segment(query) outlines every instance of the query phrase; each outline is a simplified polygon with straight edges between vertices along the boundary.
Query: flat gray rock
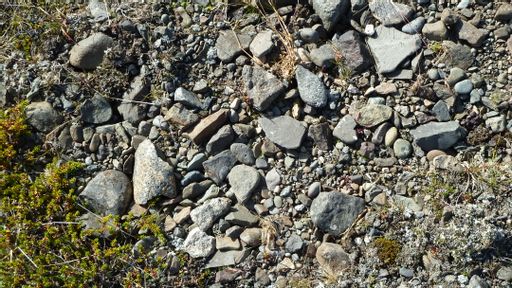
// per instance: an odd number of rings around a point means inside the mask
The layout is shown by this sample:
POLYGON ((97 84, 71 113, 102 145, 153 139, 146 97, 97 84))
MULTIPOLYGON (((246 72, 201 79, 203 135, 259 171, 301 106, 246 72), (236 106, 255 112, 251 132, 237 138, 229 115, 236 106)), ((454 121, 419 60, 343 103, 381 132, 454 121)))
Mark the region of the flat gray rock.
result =
POLYGON ((245 33, 234 34, 236 32, 229 30, 224 31, 220 31, 217 40, 215 47, 217 50, 217 55, 219 59, 223 62, 229 62, 233 60, 236 56, 240 55, 243 51, 242 49, 247 50, 252 40, 251 36, 245 33))
POLYGON ((110 105, 106 99, 102 97, 97 95, 91 99, 86 100, 80 109, 82 121, 89 123, 96 124, 100 124, 109 121, 112 116, 112 109, 110 105))
POLYGON ((312 202, 310 209, 310 213, 312 221, 320 230, 331 234, 334 236, 338 236, 351 226, 358 216, 364 209, 365 205, 363 199, 339 192, 321 192, 312 202))
POLYGON ((357 142, 358 138, 356 133, 355 128, 357 124, 354 119, 351 115, 346 115, 340 120, 333 131, 333 136, 334 136, 339 139, 344 143, 350 145, 351 145, 357 142))
POLYGON ((94 69, 101 64, 105 50, 110 47, 113 43, 113 39, 110 37, 102 33, 95 33, 87 38, 80 41, 74 45, 70 52, 70 56, 69 60, 71 65, 77 68, 85 70, 90 70, 94 69))
POLYGON ((182 250, 186 252, 193 258, 204 258, 209 256, 215 252, 215 238, 203 232, 198 226, 190 231, 185 240, 183 244, 182 250))
POLYGON ((203 165, 206 175, 210 178, 218 185, 222 184, 233 166, 235 165, 236 161, 235 157, 230 150, 225 150, 218 154, 203 162, 203 165))
POLYGON ((274 44, 272 40, 272 31, 270 30, 265 30, 260 32, 255 36, 250 45, 249 48, 254 57, 260 58, 264 56, 270 52, 273 48, 274 44))
POLYGON ((271 141, 276 144, 284 148, 289 149, 295 149, 300 147, 306 131, 306 129, 300 122, 289 116, 277 116, 279 117, 270 118, 262 117, 259 119, 259 123, 265 133, 266 137, 271 141))
POLYGON ((379 104, 368 104, 356 112, 354 116, 355 121, 360 125, 368 128, 376 126, 388 120, 392 117, 393 113, 393 109, 385 105, 379 104))
POLYGON ((447 149, 451 147, 461 139, 465 135, 464 129, 460 126, 458 122, 454 121, 447 122, 431 122, 422 125, 410 131, 410 132, 418 146, 425 151, 435 150, 433 149, 443 150, 447 149))
POLYGON ((414 12, 412 8, 406 4, 396 3, 390 0, 374 0, 369 2, 369 7, 374 17, 380 21, 383 25, 388 26, 392 26, 400 24, 406 22, 410 22, 411 19, 414 12))
POLYGON ((192 220, 201 230, 205 231, 212 227, 215 222, 221 217, 228 213, 230 209, 231 200, 228 198, 220 197, 207 200, 200 206, 191 211, 190 216, 192 220))
POLYGON ((327 103, 328 95, 328 91, 326 87, 319 77, 302 66, 298 64, 295 74, 300 97, 306 104, 313 107, 318 108, 324 107, 327 103))
POLYGON ((320 18, 322 21, 324 28, 329 31, 333 29, 342 16, 346 14, 350 5, 350 0, 313 0, 312 5, 315 12, 320 18))
POLYGON ((143 205, 147 204, 152 199, 158 196, 163 196, 171 198, 177 196, 176 184, 173 172, 173 168, 170 164, 163 160, 158 155, 157 150, 153 143, 148 138, 141 143, 139 145, 135 153, 135 158, 133 174, 133 181, 134 199, 136 204, 143 205))
POLYGON ((63 121, 63 117, 53 108, 51 104, 45 101, 40 102, 33 102, 26 106, 26 110, 27 122, 39 131, 44 132, 49 132, 55 127, 63 121))
POLYGON ((233 130, 230 125, 226 125, 222 127, 221 127, 211 138, 206 145, 206 151, 212 155, 214 155, 220 152, 230 146, 230 145, 233 141, 235 137, 235 132, 234 134, 233 130))
POLYGON ((257 66, 251 66, 247 65, 243 67, 242 75, 246 91, 252 102, 252 105, 259 111, 263 111, 269 107, 271 103, 284 93, 285 87, 281 81, 274 75, 257 66))
POLYGON ((230 149, 233 154, 237 160, 239 162, 243 164, 250 165, 254 165, 255 161, 254 153, 248 145, 241 143, 235 143, 231 144, 230 149))
POLYGON ((228 181, 231 187, 229 191, 233 192, 239 202, 242 203, 246 202, 251 197, 253 192, 258 186, 260 182, 260 175, 258 171, 253 167, 241 164, 243 165, 238 165, 232 168, 228 175, 228 181))
POLYGON ((368 45, 373 55, 379 73, 389 73, 394 71, 402 62, 421 48, 421 38, 417 35, 410 35, 402 32, 394 28, 381 25, 376 28, 374 36, 367 39, 368 45))
POLYGON ((174 93, 174 100, 177 102, 181 103, 190 108, 202 109, 203 105, 201 101, 198 96, 194 93, 182 87, 178 87, 174 93))
POLYGON ((114 170, 107 170, 99 173, 91 180, 87 184, 84 190, 80 193, 80 197, 92 208, 93 212, 102 215, 122 215, 126 210, 131 201, 133 192, 130 180, 124 173, 114 170))
POLYGON ((350 30, 342 34, 335 34, 332 39, 332 44, 334 47, 336 53, 340 54, 342 63, 348 68, 352 74, 359 73, 364 71, 371 66, 372 62, 368 49, 357 32, 352 30, 350 30))

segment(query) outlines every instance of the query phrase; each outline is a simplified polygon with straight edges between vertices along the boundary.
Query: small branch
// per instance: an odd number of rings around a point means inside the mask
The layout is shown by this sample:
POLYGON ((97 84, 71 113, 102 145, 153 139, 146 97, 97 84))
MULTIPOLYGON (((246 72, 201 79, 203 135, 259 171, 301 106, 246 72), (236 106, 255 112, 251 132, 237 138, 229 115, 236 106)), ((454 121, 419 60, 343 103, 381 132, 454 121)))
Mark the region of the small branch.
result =
POLYGON ((32 259, 19 247, 16 247, 29 261, 33 265, 37 268, 38 268, 38 267, 32 259))

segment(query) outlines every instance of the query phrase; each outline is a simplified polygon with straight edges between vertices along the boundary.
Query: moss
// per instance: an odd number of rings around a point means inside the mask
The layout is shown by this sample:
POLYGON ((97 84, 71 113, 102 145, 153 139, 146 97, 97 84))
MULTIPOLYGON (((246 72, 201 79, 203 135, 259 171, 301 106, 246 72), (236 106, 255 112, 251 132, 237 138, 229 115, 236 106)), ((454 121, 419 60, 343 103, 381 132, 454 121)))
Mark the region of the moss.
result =
POLYGON ((289 287, 296 288, 308 288, 312 287, 311 281, 307 279, 292 279, 288 282, 289 286, 289 287))
POLYGON ((441 42, 435 41, 428 43, 428 47, 433 53, 438 55, 445 51, 444 50, 444 49, 441 42))
POLYGON ((377 249, 377 253, 379 260, 383 262, 386 265, 391 265, 395 263, 397 257, 401 250, 401 246, 397 241, 393 240, 384 237, 380 237, 374 240, 374 245, 377 249))

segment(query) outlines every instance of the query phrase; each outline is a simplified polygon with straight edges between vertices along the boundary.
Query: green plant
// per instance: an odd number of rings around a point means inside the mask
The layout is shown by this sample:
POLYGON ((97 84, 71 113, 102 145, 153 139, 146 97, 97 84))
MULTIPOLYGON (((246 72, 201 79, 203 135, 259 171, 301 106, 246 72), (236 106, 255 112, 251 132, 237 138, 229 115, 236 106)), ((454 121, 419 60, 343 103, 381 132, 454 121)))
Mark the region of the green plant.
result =
POLYGON ((438 55, 444 52, 444 47, 443 47, 441 42, 435 41, 428 43, 428 47, 434 54, 438 55))
POLYGON ((394 264, 397 257, 401 250, 401 246, 397 241, 393 240, 384 237, 380 237, 374 240, 374 245, 377 249, 377 255, 380 261, 381 261, 386 265, 390 265, 394 264))

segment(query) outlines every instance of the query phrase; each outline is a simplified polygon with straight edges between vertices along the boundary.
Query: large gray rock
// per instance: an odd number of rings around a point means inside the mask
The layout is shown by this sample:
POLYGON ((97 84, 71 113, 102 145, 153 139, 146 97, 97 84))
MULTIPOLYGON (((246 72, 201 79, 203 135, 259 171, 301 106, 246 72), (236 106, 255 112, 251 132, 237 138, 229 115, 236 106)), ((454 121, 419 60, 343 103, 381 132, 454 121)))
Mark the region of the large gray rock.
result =
POLYGON ((475 47, 481 47, 484 42, 487 36, 487 32, 483 30, 479 29, 470 23, 465 21, 460 21, 456 29, 458 34, 458 38, 461 40, 466 41, 470 46, 475 47))
POLYGON ((417 35, 409 35, 391 27, 387 27, 380 25, 375 30, 375 36, 368 38, 367 42, 374 57, 378 73, 388 73, 392 72, 407 58, 412 55, 421 48, 421 38, 417 35))
POLYGON ((460 126, 458 122, 454 121, 447 122, 431 122, 420 126, 410 131, 415 141, 424 151, 428 151, 436 149, 440 150, 444 150, 450 148, 456 143, 463 137, 465 133, 464 129, 460 126))
POLYGON ((86 100, 80 109, 82 121, 89 123, 98 124, 104 123, 110 120, 112 116, 112 109, 110 105, 106 99, 102 97, 97 95, 91 99, 86 100))
POLYGON ((174 100, 183 104, 189 107, 190 108, 202 109, 203 105, 201 101, 198 96, 194 93, 182 87, 178 87, 174 93, 174 100))
POLYGON ((99 173, 88 183, 84 190, 80 193, 80 197, 92 208, 93 212, 102 215, 106 215, 110 214, 115 215, 122 215, 126 210, 132 198, 132 186, 129 178, 122 172, 115 170, 108 170, 99 173))
POLYGON ((379 104, 371 104, 371 103, 358 110, 354 117, 356 122, 360 125, 366 127, 373 127, 378 125, 388 120, 392 117, 393 113, 393 109, 385 105, 379 104))
POLYGON ((198 226, 190 231, 185 240, 182 247, 183 251, 187 252, 192 258, 204 258, 209 256, 215 252, 215 238, 204 233, 198 226))
POLYGON ((306 131, 306 129, 300 122, 289 116, 277 116, 279 117, 270 118, 262 117, 259 119, 259 123, 265 133, 266 137, 271 141, 276 144, 287 149, 295 149, 300 147, 306 131))
POLYGON ((29 104, 26 108, 26 114, 28 123, 39 131, 44 132, 49 132, 55 127, 63 121, 63 117, 53 108, 51 104, 45 101, 40 102, 34 102, 29 104))
POLYGON ((85 70, 90 70, 94 69, 101 64, 105 50, 110 47, 113 43, 113 39, 110 37, 102 33, 95 33, 87 38, 80 41, 71 49, 69 61, 72 66, 85 70))
POLYGON ((227 176, 231 169, 235 164, 237 160, 233 154, 230 150, 226 150, 218 154, 203 162, 203 165, 206 175, 214 181, 218 185, 222 184, 224 180, 227 176))
POLYGON ((251 100, 253 105, 257 110, 262 111, 268 108, 272 102, 282 95, 285 90, 285 87, 281 81, 274 75, 257 66, 251 66, 247 65, 243 67, 242 75, 248 96, 251 100))
POLYGON ((147 109, 147 105, 142 105, 135 103, 131 102, 131 100, 141 101, 150 93, 151 89, 151 83, 146 78, 144 74, 142 74, 134 78, 133 82, 130 84, 130 88, 127 92, 123 94, 123 99, 128 100, 121 102, 117 108, 123 119, 131 123, 138 123, 145 117, 147 109))
POLYGON ((328 91, 324 84, 319 77, 302 66, 298 64, 296 71, 296 79, 300 97, 304 102, 310 106, 317 108, 324 107, 327 103, 328 95, 328 91))
POLYGON ((322 21, 324 28, 329 31, 333 29, 342 16, 346 14, 350 5, 350 0, 313 0, 312 5, 315 12, 320 18, 322 21))
POLYGON ((341 56, 341 61, 351 70, 352 74, 362 72, 366 70, 372 63, 370 55, 368 50, 358 33, 352 30, 350 30, 341 35, 335 34, 332 39, 332 43, 336 52, 341 56))
POLYGON ((224 62, 229 62, 233 60, 236 56, 240 55, 243 51, 248 49, 250 44, 252 40, 252 36, 245 33, 241 33, 237 34, 234 31, 228 30, 226 31, 220 31, 217 40, 215 47, 217 50, 217 55, 220 60, 224 62))
POLYGON ((153 143, 148 138, 141 143, 139 145, 135 153, 135 158, 133 174, 133 181, 134 199, 136 204, 143 205, 147 204, 152 199, 158 196, 163 196, 171 198, 177 196, 176 184, 173 172, 173 168, 170 164, 163 160, 158 155, 157 150, 153 143))
POLYGON ((231 201, 229 198, 220 197, 207 200, 200 206, 191 211, 190 216, 192 220, 201 230, 205 231, 212 227, 215 221, 229 212, 231 201))
POLYGON ((244 165, 237 165, 231 169, 228 175, 228 180, 231 187, 229 191, 233 192, 239 202, 242 203, 246 202, 251 197, 253 192, 258 186, 260 182, 260 175, 258 171, 254 168, 250 166, 244 165))
POLYGON ((357 124, 354 119, 351 115, 346 115, 340 120, 333 131, 333 136, 334 136, 339 139, 344 143, 350 145, 356 143, 358 139, 357 134, 354 128, 358 125, 357 124))
POLYGON ((260 58, 266 55, 273 49, 274 45, 273 41, 272 40, 272 31, 270 30, 265 30, 260 32, 255 36, 250 45, 249 48, 254 57, 260 58))
POLYGON ((410 22, 411 19, 414 12, 412 8, 406 4, 396 3, 390 0, 374 0, 369 2, 369 7, 374 17, 380 21, 383 25, 388 26, 392 26, 400 24, 406 22, 404 21, 410 22))
POLYGON ((364 209, 365 205, 363 199, 342 193, 338 192, 321 192, 312 202, 310 209, 311 218, 314 224, 321 230, 336 236, 338 236, 351 226, 358 216, 364 209))

